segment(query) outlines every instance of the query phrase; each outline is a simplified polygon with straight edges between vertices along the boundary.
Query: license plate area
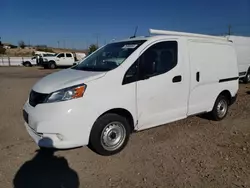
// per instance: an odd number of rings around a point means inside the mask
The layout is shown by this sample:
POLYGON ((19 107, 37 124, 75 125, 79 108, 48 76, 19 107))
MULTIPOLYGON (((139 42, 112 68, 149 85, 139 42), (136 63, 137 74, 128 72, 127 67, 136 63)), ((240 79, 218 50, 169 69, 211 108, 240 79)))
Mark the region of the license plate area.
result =
POLYGON ((23 117, 26 123, 28 124, 29 123, 28 118, 28 114, 24 109, 23 111, 23 117))

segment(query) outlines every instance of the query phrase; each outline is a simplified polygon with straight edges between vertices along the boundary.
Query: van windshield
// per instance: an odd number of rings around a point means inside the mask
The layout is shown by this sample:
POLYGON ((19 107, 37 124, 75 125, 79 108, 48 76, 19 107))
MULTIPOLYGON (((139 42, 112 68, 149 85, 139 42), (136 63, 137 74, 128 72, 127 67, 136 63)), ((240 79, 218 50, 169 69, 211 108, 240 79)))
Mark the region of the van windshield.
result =
POLYGON ((137 40, 133 41, 126 41, 114 43, 109 44, 100 49, 92 54, 84 60, 79 64, 71 68, 73 69, 87 71, 109 71, 114 69, 123 63, 139 46, 143 44, 146 40, 137 40))

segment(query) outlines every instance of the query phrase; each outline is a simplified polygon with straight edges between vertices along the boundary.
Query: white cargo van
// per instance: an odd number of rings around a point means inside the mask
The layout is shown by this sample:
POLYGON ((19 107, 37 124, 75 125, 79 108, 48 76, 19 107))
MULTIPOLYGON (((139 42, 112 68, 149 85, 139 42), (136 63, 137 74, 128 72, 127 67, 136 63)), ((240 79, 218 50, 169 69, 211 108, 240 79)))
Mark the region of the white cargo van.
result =
POLYGON ((99 49, 76 66, 49 75, 37 82, 33 87, 28 100, 24 105, 23 114, 27 131, 41 148, 70 148, 87 145, 96 152, 102 155, 112 155, 122 150, 128 141, 130 133, 154 127, 185 118, 189 116, 204 113, 210 113, 215 120, 222 120, 227 114, 229 106, 235 101, 238 89, 238 73, 236 53, 232 44, 225 38, 194 34, 163 31, 159 30, 150 30, 152 34, 164 34, 159 36, 133 38, 111 43, 99 49))
POLYGON ((240 79, 242 79, 244 83, 249 83, 250 81, 250 37, 236 36, 227 36, 229 39, 233 41, 237 55, 238 62, 239 74, 240 79))

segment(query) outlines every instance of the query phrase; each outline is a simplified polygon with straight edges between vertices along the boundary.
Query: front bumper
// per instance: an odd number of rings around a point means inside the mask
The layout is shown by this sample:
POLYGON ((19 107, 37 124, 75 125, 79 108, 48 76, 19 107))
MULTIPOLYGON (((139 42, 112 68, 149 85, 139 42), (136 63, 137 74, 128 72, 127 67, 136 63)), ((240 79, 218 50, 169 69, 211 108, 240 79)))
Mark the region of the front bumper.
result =
POLYGON ((94 116, 90 115, 86 110, 82 109, 72 108, 78 100, 63 102, 62 103, 40 104, 33 108, 27 101, 23 107, 24 113, 25 126, 30 136, 31 136, 38 146, 43 147, 62 149, 66 149, 73 148, 81 146, 88 145, 91 128, 95 121, 94 116))

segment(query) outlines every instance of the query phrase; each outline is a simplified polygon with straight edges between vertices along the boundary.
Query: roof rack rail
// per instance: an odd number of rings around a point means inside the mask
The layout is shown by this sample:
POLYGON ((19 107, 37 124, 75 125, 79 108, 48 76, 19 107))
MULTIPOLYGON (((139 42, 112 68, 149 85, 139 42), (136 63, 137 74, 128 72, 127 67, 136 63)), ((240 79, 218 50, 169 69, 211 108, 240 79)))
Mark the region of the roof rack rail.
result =
POLYGON ((168 35, 175 35, 180 36, 195 37, 206 38, 211 39, 224 40, 228 40, 227 37, 223 37, 208 35, 201 34, 191 33, 182 32, 172 31, 163 30, 149 29, 149 33, 152 34, 168 35))

